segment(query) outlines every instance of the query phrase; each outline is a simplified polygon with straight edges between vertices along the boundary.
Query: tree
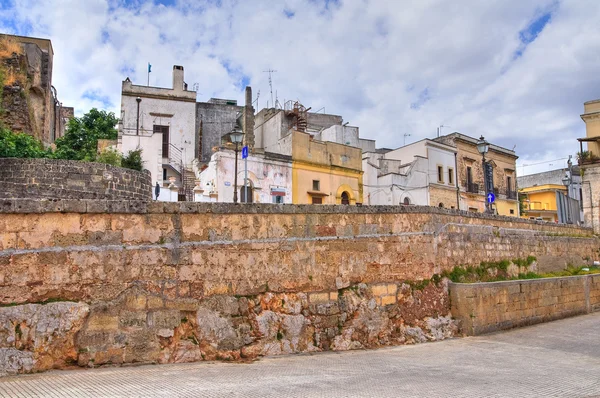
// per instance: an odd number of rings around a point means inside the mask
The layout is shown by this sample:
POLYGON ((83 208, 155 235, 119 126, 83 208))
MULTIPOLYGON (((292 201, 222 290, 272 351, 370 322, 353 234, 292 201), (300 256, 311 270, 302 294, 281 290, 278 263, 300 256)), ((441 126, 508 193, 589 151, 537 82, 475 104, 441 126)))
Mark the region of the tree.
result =
POLYGON ((98 139, 117 139, 117 134, 116 125, 118 121, 113 112, 100 111, 94 108, 80 118, 75 117, 69 120, 66 132, 64 136, 56 140, 56 150, 53 157, 59 159, 94 161, 97 156, 97 143, 98 139))
POLYGON ((0 157, 32 158, 43 158, 48 157, 49 153, 44 147, 42 143, 34 137, 24 133, 15 133, 4 127, 0 127, 0 157))

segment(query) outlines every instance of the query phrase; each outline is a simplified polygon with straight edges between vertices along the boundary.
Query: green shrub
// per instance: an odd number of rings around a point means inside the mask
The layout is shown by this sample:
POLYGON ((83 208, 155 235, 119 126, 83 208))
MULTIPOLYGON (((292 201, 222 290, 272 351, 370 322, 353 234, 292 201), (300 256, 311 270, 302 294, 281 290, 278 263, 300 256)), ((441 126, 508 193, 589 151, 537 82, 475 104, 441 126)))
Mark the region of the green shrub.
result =
POLYGON ((24 133, 15 133, 6 128, 0 128, 0 157, 31 158, 44 158, 48 157, 49 153, 43 146, 41 142, 34 137, 24 133))
POLYGON ((96 157, 96 162, 108 164, 114 166, 120 167, 122 164, 122 157, 121 153, 117 150, 112 148, 106 148, 96 157))
POLYGON ((127 168, 139 171, 143 170, 143 162, 141 154, 142 154, 142 149, 138 148, 135 150, 130 151, 123 157, 121 162, 121 166, 127 168))

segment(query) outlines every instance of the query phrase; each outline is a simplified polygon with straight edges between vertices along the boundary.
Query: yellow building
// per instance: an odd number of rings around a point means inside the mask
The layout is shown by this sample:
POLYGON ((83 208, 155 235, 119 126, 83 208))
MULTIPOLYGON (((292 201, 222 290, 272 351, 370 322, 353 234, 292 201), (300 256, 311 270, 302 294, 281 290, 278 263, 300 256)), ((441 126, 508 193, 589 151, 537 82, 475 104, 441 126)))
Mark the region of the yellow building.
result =
POLYGON ((552 222, 559 222, 557 203, 557 192, 561 192, 562 194, 566 194, 566 187, 562 185, 548 184, 544 185, 536 186, 525 188, 519 190, 520 193, 526 195, 526 214, 522 214, 522 218, 534 219, 552 222))
MULTIPOLYGON (((460 190, 460 209, 475 212, 485 212, 486 196, 482 160, 482 156, 477 149, 478 139, 455 132, 448 135, 436 138, 435 140, 457 148, 456 160, 458 179, 460 190)), ((485 159, 493 167, 493 181, 495 201, 492 205, 492 211, 500 215, 518 217, 519 213, 519 206, 516 189, 516 155, 513 151, 490 143, 488 152, 485 159)))
POLYGON ((324 142, 313 139, 310 134, 298 131, 292 131, 292 204, 351 204, 362 203, 363 190, 362 173, 362 152, 360 148, 353 147, 332 142, 324 142))

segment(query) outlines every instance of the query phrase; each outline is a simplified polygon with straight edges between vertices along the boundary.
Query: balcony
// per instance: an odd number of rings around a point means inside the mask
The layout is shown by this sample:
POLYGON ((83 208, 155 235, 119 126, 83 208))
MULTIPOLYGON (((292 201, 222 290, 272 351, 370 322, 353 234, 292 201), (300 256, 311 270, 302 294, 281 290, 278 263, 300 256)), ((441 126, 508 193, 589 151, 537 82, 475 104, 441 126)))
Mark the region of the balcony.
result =
POLYGON ((470 193, 479 194, 479 184, 469 183, 464 184, 464 185, 466 192, 470 193))

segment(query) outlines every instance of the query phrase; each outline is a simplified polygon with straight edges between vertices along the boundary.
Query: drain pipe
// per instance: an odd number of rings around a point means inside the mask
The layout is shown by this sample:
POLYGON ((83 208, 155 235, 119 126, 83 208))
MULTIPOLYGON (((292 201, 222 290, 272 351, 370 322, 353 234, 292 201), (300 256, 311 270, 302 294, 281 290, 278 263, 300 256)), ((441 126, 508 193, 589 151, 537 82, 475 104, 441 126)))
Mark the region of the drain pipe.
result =
POLYGON ((458 180, 458 175, 459 175, 458 171, 457 158, 457 154, 455 151, 455 174, 454 178, 456 185, 457 205, 457 210, 461 211, 460 206, 460 188, 458 180))

